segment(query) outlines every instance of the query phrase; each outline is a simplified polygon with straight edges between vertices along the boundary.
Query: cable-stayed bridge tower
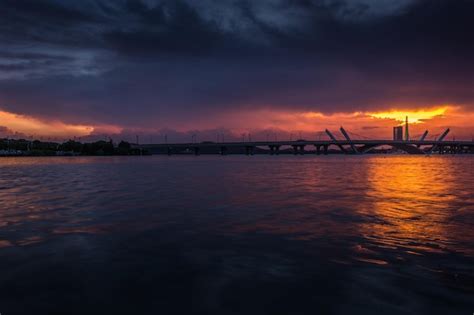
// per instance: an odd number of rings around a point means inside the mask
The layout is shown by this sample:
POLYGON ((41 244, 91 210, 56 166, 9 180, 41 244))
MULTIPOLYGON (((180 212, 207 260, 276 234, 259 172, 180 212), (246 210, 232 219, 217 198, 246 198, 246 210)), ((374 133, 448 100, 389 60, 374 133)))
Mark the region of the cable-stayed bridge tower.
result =
POLYGON ((405 141, 409 141, 410 140, 409 137, 409 129, 408 120, 408 116, 406 116, 405 125, 405 141))

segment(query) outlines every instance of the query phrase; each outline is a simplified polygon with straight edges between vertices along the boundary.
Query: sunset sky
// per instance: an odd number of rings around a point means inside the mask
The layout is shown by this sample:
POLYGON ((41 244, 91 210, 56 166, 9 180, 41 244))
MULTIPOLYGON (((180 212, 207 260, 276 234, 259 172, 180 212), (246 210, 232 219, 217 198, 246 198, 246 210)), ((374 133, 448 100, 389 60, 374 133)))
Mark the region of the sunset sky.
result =
POLYGON ((412 136, 418 136, 428 129, 432 138, 450 126, 450 137, 471 140, 474 134, 474 43, 472 39, 474 0, 275 0, 80 0, 0 0, 0 137, 38 137, 62 140, 73 137, 88 139, 108 137, 131 140, 138 134, 144 142, 161 142, 165 134, 170 141, 188 141, 195 133, 200 141, 221 139, 234 140, 251 135, 253 139, 300 137, 311 139, 325 136, 320 132, 327 128, 336 131, 342 125, 356 137, 391 138, 392 127, 402 123, 407 114, 410 119, 412 136))

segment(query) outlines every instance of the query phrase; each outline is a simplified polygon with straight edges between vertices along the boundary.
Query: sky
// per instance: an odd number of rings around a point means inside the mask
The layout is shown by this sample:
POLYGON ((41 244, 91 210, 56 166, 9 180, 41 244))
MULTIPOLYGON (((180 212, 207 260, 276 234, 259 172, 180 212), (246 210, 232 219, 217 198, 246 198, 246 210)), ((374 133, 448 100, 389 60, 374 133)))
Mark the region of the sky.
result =
POLYGON ((322 131, 326 128, 337 131, 342 124, 355 137, 391 138, 393 126, 400 125, 408 114, 413 138, 428 129, 432 138, 450 126, 451 137, 472 139, 474 132, 474 43, 472 39, 474 2, 469 0, 136 0, 0 0, 0 137, 17 137, 61 140, 75 137, 80 139, 109 138, 133 141, 138 134, 142 142, 189 141, 194 137, 200 141, 249 139, 253 140, 326 137, 322 131))

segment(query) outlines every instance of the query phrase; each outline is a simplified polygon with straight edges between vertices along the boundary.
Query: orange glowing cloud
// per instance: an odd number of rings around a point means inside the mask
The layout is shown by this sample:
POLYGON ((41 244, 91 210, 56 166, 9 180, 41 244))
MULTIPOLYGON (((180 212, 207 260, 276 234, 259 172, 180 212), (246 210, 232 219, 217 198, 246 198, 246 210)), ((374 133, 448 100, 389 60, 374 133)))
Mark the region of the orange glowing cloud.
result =
POLYGON ((442 107, 429 109, 411 110, 394 110, 381 112, 367 113, 370 117, 385 119, 392 119, 400 122, 404 122, 407 116, 409 123, 422 123, 427 120, 428 120, 445 115, 448 110, 453 107, 447 106, 442 107))
POLYGON ((298 136, 301 132, 303 138, 312 139, 319 136, 327 128, 337 133, 340 126, 344 126, 345 129, 364 136, 374 138, 392 138, 392 128, 404 122, 407 115, 409 117, 410 131, 414 138, 420 136, 428 129, 431 137, 438 135, 447 128, 451 129, 450 136, 466 139, 471 139, 474 132, 473 120, 474 122, 474 112, 470 112, 458 106, 444 105, 415 109, 398 109, 376 112, 355 112, 327 114, 316 111, 263 110, 251 110, 228 112, 215 117, 210 117, 205 120, 200 121, 200 125, 196 127, 195 122, 188 122, 182 125, 185 128, 208 128, 218 122, 225 121, 225 128, 233 130, 235 135, 246 133, 251 133, 255 134, 262 130, 267 130, 274 133, 278 131, 298 136))
POLYGON ((63 137, 78 136, 78 137, 90 135, 99 128, 102 130, 107 130, 113 133, 117 133, 121 131, 121 129, 116 127, 110 126, 105 127, 103 126, 82 125, 78 124, 68 124, 58 120, 46 121, 34 117, 16 114, 4 111, 0 111, 0 126, 5 127, 14 132, 38 137, 63 137))
POLYGON ((318 139, 326 136, 325 129, 329 129, 338 137, 343 137, 339 133, 339 129, 342 125, 353 137, 365 137, 379 139, 384 138, 389 140, 392 136, 392 128, 404 122, 406 115, 410 119, 410 136, 416 138, 422 135, 425 131, 429 129, 429 139, 434 138, 449 127, 451 131, 450 136, 459 139, 472 139, 474 134, 474 112, 460 106, 443 105, 414 109, 409 109, 405 107, 395 108, 391 110, 368 112, 346 112, 327 114, 318 111, 280 110, 268 108, 262 109, 238 109, 220 112, 197 119, 190 119, 173 121, 173 126, 161 125, 152 128, 143 130, 104 124, 70 124, 57 119, 48 121, 35 117, 16 114, 0 110, 0 127, 6 127, 8 134, 18 133, 16 137, 48 137, 60 139, 101 135, 121 137, 142 132, 157 135, 168 128, 183 133, 191 131, 203 133, 207 130, 215 135, 216 131, 211 130, 221 129, 239 140, 243 134, 252 134, 253 140, 263 140, 269 137, 274 137, 280 139, 289 139, 293 137, 299 137, 307 139, 318 139))

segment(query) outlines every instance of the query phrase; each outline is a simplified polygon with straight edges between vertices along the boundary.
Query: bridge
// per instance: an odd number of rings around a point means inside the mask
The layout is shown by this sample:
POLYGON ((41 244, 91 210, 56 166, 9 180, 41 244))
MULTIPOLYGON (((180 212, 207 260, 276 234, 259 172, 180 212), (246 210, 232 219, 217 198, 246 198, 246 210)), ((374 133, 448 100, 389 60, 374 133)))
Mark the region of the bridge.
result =
POLYGON ((326 155, 332 153, 355 154, 366 154, 377 148, 384 148, 388 147, 395 151, 402 151, 409 154, 428 155, 433 153, 444 154, 463 154, 474 153, 474 141, 445 141, 444 139, 449 132, 448 128, 437 140, 425 140, 427 133, 426 131, 421 138, 417 140, 352 140, 346 131, 341 127, 341 132, 344 136, 346 140, 339 140, 335 138, 329 130, 325 130, 330 139, 326 140, 266 141, 219 142, 183 143, 171 143, 151 144, 133 145, 137 148, 157 153, 172 155, 172 154, 189 153, 197 155, 204 153, 211 153, 224 155, 237 152, 252 155, 259 153, 267 153, 273 155, 277 155, 281 153, 292 153, 296 155, 301 155, 310 153, 320 155, 326 155))

